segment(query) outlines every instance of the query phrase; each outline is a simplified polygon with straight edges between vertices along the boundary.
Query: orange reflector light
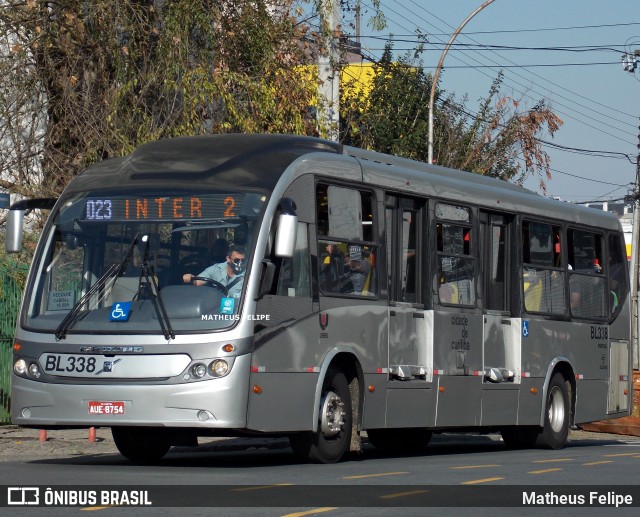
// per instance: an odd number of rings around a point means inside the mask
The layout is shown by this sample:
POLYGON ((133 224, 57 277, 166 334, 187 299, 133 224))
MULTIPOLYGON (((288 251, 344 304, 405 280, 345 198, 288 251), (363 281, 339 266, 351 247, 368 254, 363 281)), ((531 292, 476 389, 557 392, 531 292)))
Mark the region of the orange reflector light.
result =
POLYGON ((15 352, 19 352, 21 350, 22 346, 20 343, 16 342, 13 345, 13 349, 15 352))
POLYGON ((628 390, 626 389, 625 388, 624 393, 625 396, 628 395, 628 390))
POLYGON ((254 385, 253 388, 253 392, 256 394, 261 394, 263 391, 262 387, 258 385, 254 385))
POLYGON ((368 391, 372 393, 375 391, 375 386, 373 385, 369 385, 368 387, 368 391))
POLYGON ((229 353, 234 351, 235 349, 234 345, 230 344, 227 344, 222 347, 223 351, 227 352, 229 353))
POLYGON ((535 395, 538 391, 536 387, 532 387, 530 390, 531 393, 535 395))
POLYGON ((444 391, 445 393, 445 388, 444 386, 440 386, 439 389, 439 391, 443 393, 444 391))

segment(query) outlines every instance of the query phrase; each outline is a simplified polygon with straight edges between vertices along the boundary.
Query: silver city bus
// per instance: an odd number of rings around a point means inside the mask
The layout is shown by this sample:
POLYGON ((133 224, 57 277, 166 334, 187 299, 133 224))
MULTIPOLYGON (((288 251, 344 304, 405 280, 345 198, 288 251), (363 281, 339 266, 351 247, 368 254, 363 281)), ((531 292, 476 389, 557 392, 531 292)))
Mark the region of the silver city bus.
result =
POLYGON ((25 211, 39 207, 53 209, 36 248, 13 344, 12 419, 16 425, 42 429, 110 427, 120 453, 133 460, 158 460, 174 445, 196 444, 199 436, 287 435, 297 456, 328 464, 359 448, 363 431, 375 447, 417 449, 426 446, 433 431, 500 431, 507 447, 563 447, 571 425, 630 414, 631 399, 630 294, 624 239, 619 220, 609 213, 555 201, 503 181, 349 147, 314 138, 277 135, 215 135, 166 140, 144 145, 127 157, 100 162, 76 177, 58 200, 26 200, 13 204, 7 230, 7 249, 19 251, 25 211))

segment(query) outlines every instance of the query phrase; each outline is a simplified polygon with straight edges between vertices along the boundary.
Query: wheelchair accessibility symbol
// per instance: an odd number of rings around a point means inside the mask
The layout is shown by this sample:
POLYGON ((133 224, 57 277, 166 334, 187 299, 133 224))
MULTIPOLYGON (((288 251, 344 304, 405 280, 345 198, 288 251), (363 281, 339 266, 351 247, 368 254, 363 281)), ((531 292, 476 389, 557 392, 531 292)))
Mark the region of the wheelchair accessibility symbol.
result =
POLYGON ((128 321, 130 315, 131 307, 131 301, 127 302, 117 302, 112 305, 109 317, 110 321, 128 321))
POLYGON ((522 323, 522 336, 524 337, 528 337, 529 333, 528 324, 528 320, 523 320, 522 323))

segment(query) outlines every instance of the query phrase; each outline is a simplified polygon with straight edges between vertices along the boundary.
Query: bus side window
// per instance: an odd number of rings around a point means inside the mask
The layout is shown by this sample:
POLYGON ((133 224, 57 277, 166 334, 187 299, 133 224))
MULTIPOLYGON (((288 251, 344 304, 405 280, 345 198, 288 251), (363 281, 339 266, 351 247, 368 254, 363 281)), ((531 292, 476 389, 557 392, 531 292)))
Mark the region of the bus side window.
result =
POLYGON ((623 238, 618 234, 610 234, 608 240, 608 258, 607 267, 609 279, 609 306, 611 314, 615 313, 625 300, 625 294, 628 290, 627 287, 628 275, 626 266, 625 247, 623 238))
POLYGON ((436 230, 438 261, 438 296, 441 303, 446 304, 475 305, 474 273, 474 262, 471 252, 471 227, 464 226, 452 223, 437 223, 436 230))
POLYGON ((568 239, 569 263, 572 267, 569 273, 569 285, 571 296, 571 312, 573 316, 589 318, 605 318, 609 312, 609 298, 606 287, 607 279, 602 267, 603 261, 603 239, 602 235, 586 231, 570 229, 567 234, 568 239))
POLYGON ((320 293, 331 295, 377 296, 377 285, 375 255, 377 247, 371 244, 376 241, 374 230, 374 195, 370 192, 339 186, 318 184, 316 191, 316 215, 318 239, 320 293))
POLYGON ((522 222, 522 240, 523 244, 522 255, 523 266, 522 288, 525 311, 561 314, 566 313, 565 292, 565 283, 566 273, 562 266, 561 231, 560 227, 540 222, 526 221, 522 222))
POLYGON ((282 259, 278 273, 276 294, 281 296, 296 297, 311 297, 310 280, 309 255, 308 236, 308 225, 303 222, 298 222, 295 248, 293 257, 282 259))

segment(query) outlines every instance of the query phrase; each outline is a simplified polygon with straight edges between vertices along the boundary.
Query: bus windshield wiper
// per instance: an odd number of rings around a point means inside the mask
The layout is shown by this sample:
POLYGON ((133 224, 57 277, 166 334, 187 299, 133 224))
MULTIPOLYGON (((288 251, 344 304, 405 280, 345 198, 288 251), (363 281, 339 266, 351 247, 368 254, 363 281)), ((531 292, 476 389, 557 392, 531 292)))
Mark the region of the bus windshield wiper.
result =
POLYGON ((102 289, 111 278, 116 278, 124 272, 128 263, 133 255, 133 251, 138 239, 138 235, 136 235, 133 240, 123 260, 118 264, 111 265, 105 272, 85 293, 75 304, 57 328, 55 332, 55 336, 57 340, 65 339, 67 331, 78 321, 83 306, 97 293, 102 289))
POLYGON ((148 286, 150 286, 151 294, 151 300, 155 310, 161 329, 166 340, 175 339, 175 334, 173 330, 163 301, 159 294, 158 284, 151 268, 148 263, 149 247, 149 235, 144 235, 141 240, 146 243, 144 258, 141 268, 141 281, 143 276, 148 286))

